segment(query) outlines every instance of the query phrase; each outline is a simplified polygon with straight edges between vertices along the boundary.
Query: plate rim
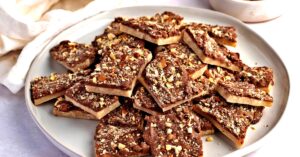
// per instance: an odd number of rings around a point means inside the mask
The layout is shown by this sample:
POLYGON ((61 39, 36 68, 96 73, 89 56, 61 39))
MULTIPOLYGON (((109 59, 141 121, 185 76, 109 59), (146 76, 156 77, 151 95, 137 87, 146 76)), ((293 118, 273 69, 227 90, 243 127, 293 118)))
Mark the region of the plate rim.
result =
POLYGON ((48 43, 44 45, 40 52, 35 58, 31 64, 26 76, 24 92, 25 96, 25 100, 26 106, 32 118, 38 127, 49 140, 52 143, 59 149, 63 152, 70 156, 84 156, 73 151, 59 142, 53 137, 51 135, 38 121, 30 107, 32 104, 30 93, 30 84, 29 75, 32 75, 33 72, 31 67, 39 60, 43 54, 44 49, 48 46, 51 41, 56 39, 60 35, 65 32, 75 27, 80 24, 93 19, 94 18, 99 15, 111 12, 115 12, 119 10, 128 9, 156 8, 162 10, 175 9, 181 9, 185 10, 190 9, 217 15, 218 16, 222 16, 235 22, 241 25, 247 29, 266 45, 269 49, 273 51, 273 55, 277 58, 283 66, 283 68, 286 73, 287 79, 286 81, 288 86, 286 104, 278 118, 278 120, 270 130, 262 137, 248 146, 238 149, 224 156, 239 156, 246 155, 258 149, 272 136, 275 129, 278 128, 278 124, 281 122, 282 118, 286 113, 290 97, 290 78, 288 70, 282 59, 278 53, 274 49, 264 38, 254 31, 251 28, 241 21, 229 15, 219 12, 205 8, 204 8, 182 6, 162 5, 161 6, 153 5, 141 6, 143 5, 139 6, 120 7, 113 9, 97 13, 63 30, 53 37, 48 43))

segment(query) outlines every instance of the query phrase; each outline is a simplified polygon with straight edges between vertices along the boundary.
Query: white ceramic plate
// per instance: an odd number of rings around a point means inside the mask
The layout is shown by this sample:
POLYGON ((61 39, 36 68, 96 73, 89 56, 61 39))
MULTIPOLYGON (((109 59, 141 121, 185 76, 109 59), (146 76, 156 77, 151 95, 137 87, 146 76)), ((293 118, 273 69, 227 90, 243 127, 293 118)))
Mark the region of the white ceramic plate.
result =
POLYGON ((274 99, 273 107, 264 109, 264 115, 259 123, 255 126, 256 130, 249 129, 246 140, 246 144, 244 148, 238 150, 232 147, 229 141, 219 133, 213 136, 214 142, 204 142, 204 156, 208 157, 228 155, 242 156, 260 147, 265 141, 267 136, 279 121, 286 107, 290 89, 287 71, 283 63, 274 50, 259 36, 238 20, 220 13, 208 10, 193 8, 169 7, 159 7, 149 6, 147 7, 133 7, 117 9, 102 13, 77 24, 60 34, 47 45, 33 63, 27 77, 25 88, 26 103, 31 114, 36 123, 45 135, 59 148, 70 156, 93 156, 93 140, 94 132, 97 122, 93 121, 64 118, 60 117, 56 117, 51 114, 53 101, 38 107, 34 106, 30 98, 30 80, 37 76, 48 75, 52 72, 64 72, 67 70, 50 58, 49 49, 61 41, 66 39, 79 42, 89 43, 93 40, 95 36, 101 34, 106 26, 117 16, 135 17, 138 16, 150 15, 167 10, 172 11, 184 17, 186 21, 190 21, 214 24, 227 25, 233 25, 238 31, 238 44, 237 49, 240 54, 243 61, 250 66, 267 66, 273 68, 276 82, 272 92, 274 99))

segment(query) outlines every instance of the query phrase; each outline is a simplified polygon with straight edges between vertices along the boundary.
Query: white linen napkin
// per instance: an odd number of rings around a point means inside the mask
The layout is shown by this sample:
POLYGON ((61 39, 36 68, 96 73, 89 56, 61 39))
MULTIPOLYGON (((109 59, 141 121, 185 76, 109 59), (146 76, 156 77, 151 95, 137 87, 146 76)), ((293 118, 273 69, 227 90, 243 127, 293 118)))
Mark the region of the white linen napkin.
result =
MULTIPOLYGON (((43 20, 47 20, 46 31, 42 32, 26 45, 23 49, 15 64, 9 70, 4 70, 9 72, 5 73, 1 76, 0 74, 0 83, 6 86, 11 92, 16 93, 21 89, 24 85, 25 78, 28 71, 33 60, 49 41, 59 33, 69 27, 85 19, 103 11, 112 9, 118 6, 126 6, 134 4, 135 1, 129 1, 132 3, 124 3, 126 2, 121 0, 115 1, 111 1, 113 2, 103 4, 103 1, 99 0, 100 1, 94 1, 89 4, 83 8, 77 11, 73 12, 62 10, 55 10, 48 13, 44 16, 43 20)), ((0 66, 4 68, 10 68, 6 66, 0 64, 0 66)), ((1 18, 1 12, 0 15, 1 18)))

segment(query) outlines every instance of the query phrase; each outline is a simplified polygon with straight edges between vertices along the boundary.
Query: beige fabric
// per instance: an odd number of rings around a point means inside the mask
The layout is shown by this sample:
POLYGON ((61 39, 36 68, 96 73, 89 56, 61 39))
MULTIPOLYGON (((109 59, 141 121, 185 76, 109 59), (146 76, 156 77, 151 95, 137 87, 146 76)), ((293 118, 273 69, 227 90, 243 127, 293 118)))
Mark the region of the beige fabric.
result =
POLYGON ((32 40, 36 36, 42 32, 47 28, 50 19, 48 17, 47 19, 43 18, 42 19, 43 15, 50 11, 55 13, 56 9, 62 9, 67 10, 74 11, 83 7, 92 0, 77 0, 75 4, 74 1, 70 0, 17 0, 11 0, 7 1, 0 1, 0 15, 1 19, 0 26, 0 56, 1 56, 12 50, 21 48, 25 46, 25 44, 32 40))
MULTIPOLYGON (((50 30, 52 30, 52 34, 54 34, 55 26, 58 21, 63 18, 70 16, 72 12, 62 9, 69 9, 73 11, 85 6, 85 5, 92 0, 79 0, 74 3, 74 1, 68 0, 10 0, 8 1, 0 1, 0 65, 1 69, 0 76, 0 82, 8 87, 11 91, 16 92, 22 87, 22 83, 27 72, 26 68, 20 69, 22 71, 26 71, 25 73, 13 72, 13 67, 17 65, 18 57, 21 51, 19 50, 17 54, 14 50, 23 48, 26 44, 30 42, 47 29, 54 28, 50 30), (9 87, 14 85, 14 83, 16 83, 18 87, 15 90, 9 87), (7 77, 20 78, 20 80, 12 80, 7 77), (14 82, 13 84, 5 82, 14 82), (18 74, 18 76, 14 75, 18 74), (8 74, 13 73, 15 74, 8 74)), ((23 54, 23 58, 27 58, 27 60, 29 66, 33 58, 36 54, 32 54, 32 49, 36 50, 35 46, 28 46, 32 48, 26 52, 28 54, 23 54)), ((24 59, 19 59, 22 60, 19 66, 24 64, 24 59)), ((40 38, 47 40, 45 35, 40 38)), ((40 43, 37 45, 42 45, 45 43, 40 43)), ((65 28, 62 25, 60 29, 65 28)))

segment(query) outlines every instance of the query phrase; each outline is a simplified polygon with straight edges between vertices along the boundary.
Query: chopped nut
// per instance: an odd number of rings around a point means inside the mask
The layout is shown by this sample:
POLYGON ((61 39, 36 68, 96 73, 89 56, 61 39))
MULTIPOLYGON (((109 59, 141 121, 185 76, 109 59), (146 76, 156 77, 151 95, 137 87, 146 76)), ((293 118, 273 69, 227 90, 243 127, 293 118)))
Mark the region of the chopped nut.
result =
POLYGON ((178 87, 183 83, 180 81, 176 81, 175 85, 178 87))
POLYGON ((166 84, 167 88, 173 88, 173 85, 171 83, 167 82, 166 84))
POLYGON ((114 53, 110 53, 110 57, 112 60, 116 60, 116 57, 114 53))
POLYGON ((50 78, 51 82, 52 81, 56 80, 56 77, 54 73, 51 73, 50 78))
POLYGON ((172 52, 176 52, 176 48, 171 48, 170 51, 172 52))
POLYGON ((151 127, 155 127, 158 126, 154 123, 151 123, 150 125, 151 127))
POLYGON ((164 124, 168 127, 171 127, 172 125, 172 123, 171 122, 167 122, 164 124))
POLYGON ((72 79, 73 77, 73 75, 72 74, 68 74, 69 79, 72 79))
POLYGON ((225 76, 225 80, 230 80, 232 78, 229 76, 225 76))
POLYGON ((219 67, 217 67, 217 72, 220 73, 222 69, 219 67))
POLYGON ((92 81, 93 83, 97 83, 97 78, 95 77, 93 77, 92 81))
POLYGON ((188 127, 190 128, 187 128, 187 132, 190 133, 194 132, 193 131, 192 127, 188 127))
POLYGON ((120 149, 124 149, 126 146, 124 144, 120 143, 118 145, 119 150, 120 149))
POLYGON ((107 36, 109 40, 111 40, 116 37, 114 34, 110 33, 109 32, 107 36))
POLYGON ((166 80, 169 82, 173 82, 174 80, 174 76, 172 75, 166 80))
POLYGON ((167 144, 166 146, 166 150, 169 151, 172 149, 172 145, 167 144))
POLYGON ((113 142, 110 143, 112 148, 114 148, 118 146, 113 142))
POLYGON ((184 124, 180 123, 182 124, 179 124, 179 127, 182 128, 184 127, 184 124))
POLYGON ((178 155, 182 149, 182 146, 178 146, 174 147, 176 155, 178 155))
POLYGON ((213 137, 209 136, 207 136, 206 139, 207 142, 212 142, 214 140, 213 137))
POLYGON ((168 128, 167 130, 167 134, 171 134, 172 133, 172 129, 168 128))

